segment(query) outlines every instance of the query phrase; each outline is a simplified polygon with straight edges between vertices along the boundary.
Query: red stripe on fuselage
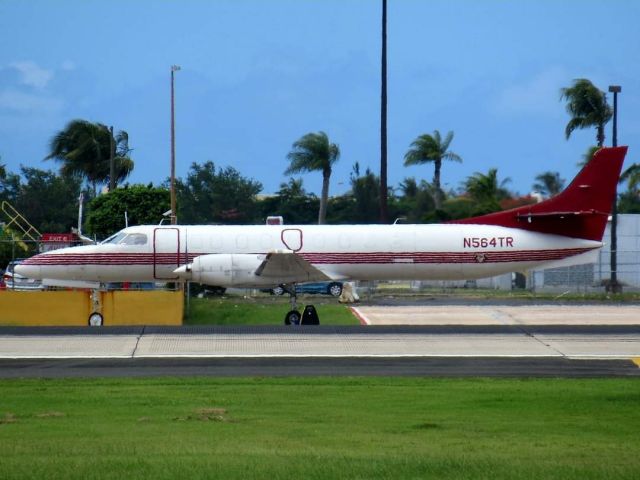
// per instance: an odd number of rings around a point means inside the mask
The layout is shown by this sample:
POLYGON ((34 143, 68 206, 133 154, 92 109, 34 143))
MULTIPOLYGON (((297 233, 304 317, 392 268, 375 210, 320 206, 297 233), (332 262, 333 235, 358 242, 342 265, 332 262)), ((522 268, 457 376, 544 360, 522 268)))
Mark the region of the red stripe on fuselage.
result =
MULTIPOLYGON (((558 260, 588 252, 594 248, 573 248, 571 249, 487 251, 449 252, 399 252, 319 253, 297 253, 303 258, 313 264, 435 264, 458 263, 478 263, 481 254, 483 263, 498 263, 558 260)), ((150 253, 123 253, 89 254, 43 254, 32 257, 24 261, 24 265, 59 266, 84 265, 104 265, 108 266, 123 265, 175 265, 177 258, 175 253, 154 254, 150 253)), ((209 255, 205 253, 199 254, 189 253, 188 255, 180 254, 180 261, 186 263, 201 255, 209 255)))

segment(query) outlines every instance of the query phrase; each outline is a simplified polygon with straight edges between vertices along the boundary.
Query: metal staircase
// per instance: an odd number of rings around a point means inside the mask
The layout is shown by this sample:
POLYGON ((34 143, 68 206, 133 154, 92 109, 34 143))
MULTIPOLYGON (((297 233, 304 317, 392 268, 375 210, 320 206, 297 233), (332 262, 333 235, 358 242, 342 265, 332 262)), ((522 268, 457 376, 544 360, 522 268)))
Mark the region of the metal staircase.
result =
POLYGON ((7 201, 3 201, 0 205, 0 209, 8 221, 4 223, 4 228, 14 232, 18 231, 22 233, 20 240, 23 241, 30 241, 36 243, 40 241, 41 233, 32 225, 7 201))

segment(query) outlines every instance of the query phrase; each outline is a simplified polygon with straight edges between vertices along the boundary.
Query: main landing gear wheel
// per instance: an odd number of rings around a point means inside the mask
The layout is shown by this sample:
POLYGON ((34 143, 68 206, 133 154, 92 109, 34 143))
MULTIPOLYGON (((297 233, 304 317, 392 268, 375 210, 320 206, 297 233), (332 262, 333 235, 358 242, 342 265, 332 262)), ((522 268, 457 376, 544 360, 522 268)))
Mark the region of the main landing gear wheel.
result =
POLYGON ((285 325, 298 325, 300 324, 301 316, 300 312, 296 310, 290 310, 285 316, 285 317, 284 321, 285 325))
POLYGON ((103 316, 99 313, 95 312, 89 315, 88 324, 90 326, 102 326, 103 324, 103 316))

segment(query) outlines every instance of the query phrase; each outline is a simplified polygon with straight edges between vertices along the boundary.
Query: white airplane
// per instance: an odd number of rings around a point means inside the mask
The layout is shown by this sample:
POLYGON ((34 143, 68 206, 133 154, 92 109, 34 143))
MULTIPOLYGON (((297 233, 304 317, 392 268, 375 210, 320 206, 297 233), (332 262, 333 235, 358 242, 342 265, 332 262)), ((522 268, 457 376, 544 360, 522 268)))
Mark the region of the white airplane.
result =
POLYGON ((24 261, 15 269, 19 274, 51 284, 56 282, 102 282, 189 281, 224 287, 271 287, 282 284, 292 296, 292 307, 284 323, 296 323, 301 316, 295 307, 295 284, 314 281, 347 280, 423 280, 474 279, 535 268, 586 263, 601 246, 627 147, 602 148, 563 192, 546 201, 509 210, 442 224, 400 225, 269 225, 223 226, 186 225, 166 226, 138 226, 126 228, 97 245, 72 247, 39 254, 24 261))

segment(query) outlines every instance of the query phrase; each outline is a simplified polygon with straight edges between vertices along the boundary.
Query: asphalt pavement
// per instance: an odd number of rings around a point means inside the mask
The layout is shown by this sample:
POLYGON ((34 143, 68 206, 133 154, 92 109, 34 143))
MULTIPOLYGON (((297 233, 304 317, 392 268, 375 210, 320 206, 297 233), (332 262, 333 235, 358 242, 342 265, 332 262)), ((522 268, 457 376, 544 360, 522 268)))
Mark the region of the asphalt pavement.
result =
POLYGON ((174 376, 213 375, 217 376, 340 375, 471 376, 640 376, 640 325, 591 324, 583 325, 510 325, 310 326, 304 327, 266 326, 129 327, 75 328, 42 327, 38 328, 0 327, 0 378, 28 377, 174 376))
POLYGON ((510 377, 538 378, 551 377, 576 378, 625 377, 640 378, 640 368, 630 360, 579 360, 563 358, 465 358, 443 357, 381 358, 368 357, 328 358, 271 357, 267 358, 207 358, 59 359, 0 359, 0 378, 93 378, 116 377, 121 378, 208 376, 215 377, 230 377, 247 376, 251 377, 322 376, 378 376, 435 377, 510 377))

